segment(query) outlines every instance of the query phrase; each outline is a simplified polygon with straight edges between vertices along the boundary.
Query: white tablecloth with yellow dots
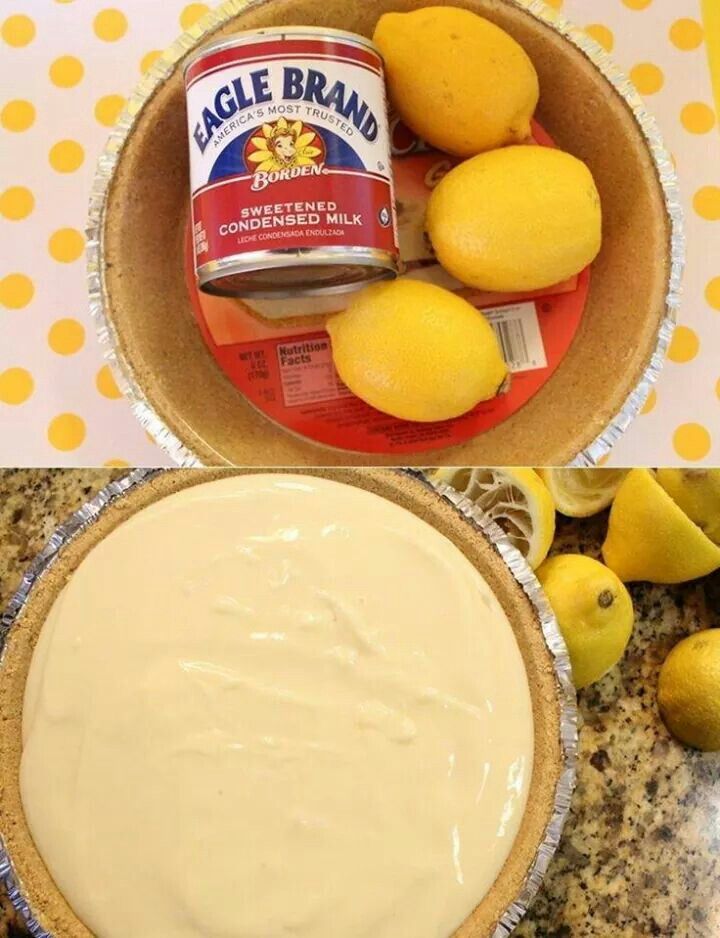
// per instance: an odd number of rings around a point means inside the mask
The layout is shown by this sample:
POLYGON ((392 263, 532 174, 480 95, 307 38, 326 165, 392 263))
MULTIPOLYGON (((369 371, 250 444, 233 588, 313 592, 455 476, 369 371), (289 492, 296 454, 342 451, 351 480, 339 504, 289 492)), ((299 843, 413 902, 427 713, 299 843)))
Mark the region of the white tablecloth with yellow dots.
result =
MULTIPOLYGON (((83 230, 90 186, 97 157, 130 89, 162 49, 209 8, 206 4, 181 0, 2 0, 0 19, 0 220, 0 465, 166 465, 169 461, 137 424, 102 360, 87 311, 83 230)), ((610 464, 720 464, 720 87, 720 0, 553 0, 550 4, 584 27, 628 70, 657 116, 679 169, 686 207, 689 250, 684 306, 665 370, 644 411, 614 451, 610 464)))

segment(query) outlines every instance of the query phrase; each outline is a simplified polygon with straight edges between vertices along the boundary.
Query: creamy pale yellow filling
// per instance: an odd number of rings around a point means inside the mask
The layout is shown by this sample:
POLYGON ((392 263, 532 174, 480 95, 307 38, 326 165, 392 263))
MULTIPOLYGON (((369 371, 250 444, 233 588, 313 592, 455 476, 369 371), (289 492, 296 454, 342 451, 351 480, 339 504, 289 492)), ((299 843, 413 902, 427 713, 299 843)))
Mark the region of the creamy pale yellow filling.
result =
POLYGON ((523 813, 532 766, 533 731, 529 689, 520 653, 505 615, 486 582, 457 548, 421 519, 376 495, 338 483, 299 476, 253 475, 203 483, 158 501, 112 531, 82 562, 52 609, 32 660, 25 698, 21 779, 23 806, 38 849, 72 909, 102 938, 447 938, 482 899, 508 856, 523 813))

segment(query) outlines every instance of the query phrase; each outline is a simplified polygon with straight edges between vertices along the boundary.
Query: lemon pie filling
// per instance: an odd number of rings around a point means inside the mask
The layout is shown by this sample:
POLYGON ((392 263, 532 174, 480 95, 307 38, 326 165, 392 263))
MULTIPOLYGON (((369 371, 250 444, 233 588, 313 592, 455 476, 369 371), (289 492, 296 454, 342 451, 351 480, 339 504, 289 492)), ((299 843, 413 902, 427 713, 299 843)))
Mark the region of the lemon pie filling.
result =
POLYGON ((467 917, 489 889, 509 855, 523 815, 532 770, 533 724, 526 672, 511 626, 488 584, 457 547, 420 518, 376 494, 328 480, 293 475, 244 475, 196 485, 157 501, 114 529, 82 561, 52 608, 33 655, 24 703, 21 795, 31 834, 50 872, 76 915, 100 938, 152 935, 167 938, 446 938, 467 917))

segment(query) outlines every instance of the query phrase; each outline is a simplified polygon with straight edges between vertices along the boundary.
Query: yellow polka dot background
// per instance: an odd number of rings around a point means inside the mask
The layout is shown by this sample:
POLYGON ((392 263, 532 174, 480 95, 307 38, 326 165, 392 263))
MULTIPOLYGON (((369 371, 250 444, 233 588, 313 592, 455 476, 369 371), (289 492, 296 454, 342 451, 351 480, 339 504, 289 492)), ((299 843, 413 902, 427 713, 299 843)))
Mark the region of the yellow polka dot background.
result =
MULTIPOLYGON (((97 158, 134 85, 167 45, 215 4, 177 0, 4 0, 0 6, 0 220, 3 248, 0 254, 0 463, 4 465, 170 465, 170 460, 152 442, 134 418, 100 352, 87 309, 84 230, 87 203, 97 158)), ((684 302, 664 373, 637 420, 613 452, 608 464, 720 464, 720 33, 720 0, 549 0, 553 8, 582 27, 624 67, 656 116, 680 173, 689 247, 684 302)))

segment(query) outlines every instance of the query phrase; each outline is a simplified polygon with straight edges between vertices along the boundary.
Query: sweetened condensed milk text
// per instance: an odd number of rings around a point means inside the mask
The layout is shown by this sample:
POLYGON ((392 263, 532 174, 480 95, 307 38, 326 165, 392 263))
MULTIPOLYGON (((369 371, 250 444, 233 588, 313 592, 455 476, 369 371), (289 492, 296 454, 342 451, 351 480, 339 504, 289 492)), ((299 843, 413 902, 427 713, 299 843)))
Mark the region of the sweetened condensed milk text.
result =
POLYGON ((329 225, 360 225, 363 217, 358 213, 351 217, 337 211, 337 204, 323 202, 311 203, 295 202, 293 203, 278 203, 241 209, 238 220, 229 222, 221 226, 220 234, 231 234, 262 229, 324 224, 329 225))

